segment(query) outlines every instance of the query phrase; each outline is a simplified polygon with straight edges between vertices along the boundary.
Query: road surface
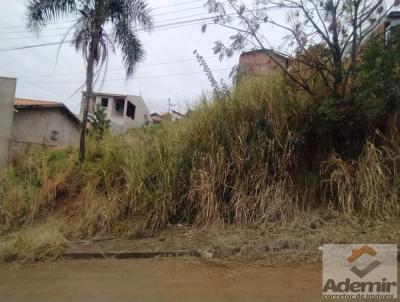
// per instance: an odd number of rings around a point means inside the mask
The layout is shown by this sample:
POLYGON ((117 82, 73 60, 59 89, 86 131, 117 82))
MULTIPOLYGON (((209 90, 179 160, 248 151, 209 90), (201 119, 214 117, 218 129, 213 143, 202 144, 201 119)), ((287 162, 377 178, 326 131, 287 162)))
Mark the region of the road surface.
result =
POLYGON ((221 265, 213 263, 190 259, 156 259, 146 260, 68 260, 49 263, 41 263, 29 265, 18 265, 14 264, 0 265, 0 301, 61 302, 79 301, 92 302, 112 301, 118 302, 179 301, 190 302, 194 301, 221 302, 242 302, 249 301, 253 302, 294 301, 321 301, 321 268, 317 266, 308 266, 284 268, 273 267, 256 264, 221 265))

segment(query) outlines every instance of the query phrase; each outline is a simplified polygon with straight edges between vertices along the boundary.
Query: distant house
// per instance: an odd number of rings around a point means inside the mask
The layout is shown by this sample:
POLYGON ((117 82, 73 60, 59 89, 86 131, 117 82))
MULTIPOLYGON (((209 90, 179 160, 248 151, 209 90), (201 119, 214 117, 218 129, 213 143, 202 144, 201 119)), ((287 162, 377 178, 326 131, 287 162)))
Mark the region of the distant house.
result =
POLYGON ((49 146, 63 146, 77 144, 79 137, 79 131, 80 121, 64 104, 57 102, 46 101, 16 98, 14 102, 14 110, 9 148, 9 155, 13 155, 17 153, 24 153, 35 147, 46 145, 49 146))
POLYGON ((268 49, 260 49, 244 52, 240 55, 238 71, 238 76, 240 77, 244 75, 247 76, 252 76, 267 75, 272 73, 280 69, 280 65, 285 68, 288 68, 289 62, 288 58, 272 50, 268 49))
POLYGON ((152 121, 153 125, 160 124, 164 119, 165 118, 163 114, 156 113, 152 113, 151 116, 152 121))
POLYGON ((395 43, 394 38, 394 32, 400 33, 400 11, 392 11, 386 16, 384 24, 385 40, 385 45, 389 46, 395 43))
MULTIPOLYGON (((111 131, 116 134, 125 132, 132 128, 138 128, 152 124, 150 113, 142 97, 141 96, 137 96, 114 94, 95 92, 89 106, 89 114, 93 114, 96 107, 98 105, 104 109, 108 119, 111 121, 111 131)), ((82 98, 80 116, 83 117, 83 106, 85 98, 85 92, 82 92, 82 98)))
POLYGON ((174 110, 171 110, 171 112, 167 113, 173 121, 178 121, 184 118, 185 116, 185 115, 178 112, 174 110))
POLYGON ((151 114, 152 123, 155 124, 159 124, 165 120, 169 119, 173 121, 178 121, 184 118, 186 116, 174 110, 171 110, 171 112, 161 113, 163 114, 155 113, 151 114))

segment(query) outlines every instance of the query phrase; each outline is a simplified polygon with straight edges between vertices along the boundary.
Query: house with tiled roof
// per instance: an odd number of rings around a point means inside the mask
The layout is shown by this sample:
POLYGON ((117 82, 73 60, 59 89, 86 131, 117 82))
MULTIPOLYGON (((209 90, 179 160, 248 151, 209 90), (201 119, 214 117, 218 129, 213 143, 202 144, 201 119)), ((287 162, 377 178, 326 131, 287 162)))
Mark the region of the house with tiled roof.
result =
POLYGON ((15 98, 14 105, 14 113, 10 140, 9 151, 10 155, 27 152, 32 148, 39 146, 63 146, 77 144, 79 137, 79 129, 80 121, 63 103, 52 101, 37 100, 27 99, 15 98))
POLYGON ((79 124, 80 122, 79 118, 70 111, 63 103, 51 101, 38 100, 15 98, 14 104, 14 108, 17 113, 19 111, 17 110, 38 109, 58 109, 68 116, 74 121, 79 124))
POLYGON ((4 166, 9 158, 12 158, 18 155, 27 153, 31 150, 45 146, 50 147, 57 147, 77 144, 79 140, 80 120, 63 104, 59 102, 29 99, 15 98, 16 84, 16 79, 10 78, 0 77, 0 167, 4 166))
POLYGON ((184 118, 186 116, 174 110, 169 111, 171 112, 160 113, 154 112, 156 113, 151 114, 151 117, 153 125, 163 123, 161 122, 168 119, 174 121, 179 121, 179 120, 184 118))

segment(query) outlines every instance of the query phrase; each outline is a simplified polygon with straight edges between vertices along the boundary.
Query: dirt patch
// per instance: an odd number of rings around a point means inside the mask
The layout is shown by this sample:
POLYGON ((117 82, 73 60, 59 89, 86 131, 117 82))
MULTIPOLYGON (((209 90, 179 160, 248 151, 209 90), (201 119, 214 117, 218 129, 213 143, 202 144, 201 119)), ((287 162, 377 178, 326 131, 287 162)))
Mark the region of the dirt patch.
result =
POLYGON ((279 231, 266 228, 210 227, 203 229, 199 229, 179 225, 171 227, 165 230, 153 233, 135 231, 134 234, 97 237, 83 240, 69 242, 66 252, 70 253, 79 252, 89 253, 96 252, 104 253, 117 252, 151 252, 155 253, 170 252, 195 252, 203 259, 217 259, 238 262, 255 261, 259 260, 266 264, 291 264, 320 263, 322 254, 319 248, 323 243, 400 243, 400 228, 392 225, 379 225, 374 227, 343 225, 326 225, 322 227, 315 227, 311 225, 305 228, 303 223, 297 227, 293 226, 279 231))
POLYGON ((61 261, 53 263, 41 263, 21 266, 11 265, 0 266, 0 296, 7 297, 7 302, 30 301, 34 302, 59 301, 83 301, 88 302, 117 301, 121 302, 128 301, 175 301, 195 302, 200 301, 250 301, 254 302, 261 301, 321 301, 321 270, 319 266, 313 265, 291 268, 281 268, 251 264, 245 265, 218 265, 200 260, 184 259, 155 259, 151 260, 99 260, 61 261))

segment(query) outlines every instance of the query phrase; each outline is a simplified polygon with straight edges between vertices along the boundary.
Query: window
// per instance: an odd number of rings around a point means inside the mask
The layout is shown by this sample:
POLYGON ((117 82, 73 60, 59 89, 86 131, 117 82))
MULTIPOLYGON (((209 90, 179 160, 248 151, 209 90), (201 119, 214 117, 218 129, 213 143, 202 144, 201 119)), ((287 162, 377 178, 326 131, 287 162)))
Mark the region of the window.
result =
POLYGON ((121 116, 122 118, 124 111, 124 109, 125 99, 116 99, 115 102, 115 115, 117 116, 121 116))
POLYGON ((101 107, 106 108, 108 107, 108 98, 102 98, 101 101, 101 107))
POLYGON ((52 141, 58 141, 59 135, 58 131, 53 130, 51 133, 51 137, 50 137, 52 141))
POLYGON ((128 100, 127 113, 127 117, 130 117, 132 119, 136 118, 135 117, 136 106, 131 103, 128 100))

